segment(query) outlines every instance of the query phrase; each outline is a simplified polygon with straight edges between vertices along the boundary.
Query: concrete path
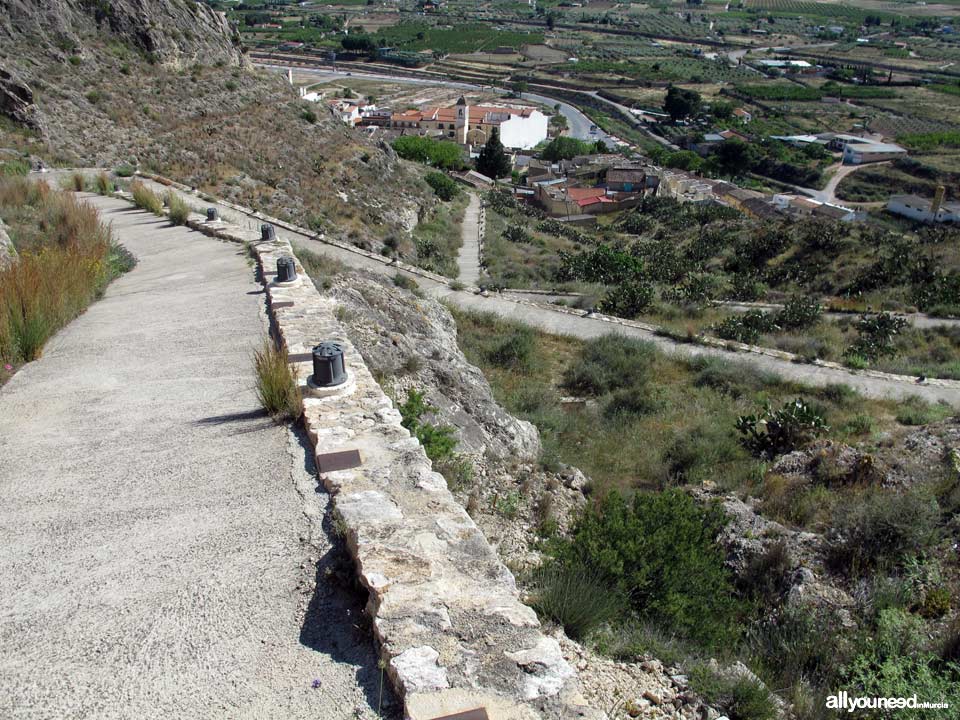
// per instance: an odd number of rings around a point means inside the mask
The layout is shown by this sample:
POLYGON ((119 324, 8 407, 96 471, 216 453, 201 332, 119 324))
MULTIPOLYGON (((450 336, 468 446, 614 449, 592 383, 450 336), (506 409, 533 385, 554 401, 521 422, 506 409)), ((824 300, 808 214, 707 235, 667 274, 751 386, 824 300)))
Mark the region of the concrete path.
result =
POLYGON ((109 286, 104 297, 50 341, 41 360, 25 365, 0 393, 0 718, 317 718, 374 717, 380 680, 368 634, 357 632, 359 606, 325 579, 345 562, 322 527, 327 495, 319 493, 299 439, 258 412, 249 355, 264 333, 263 297, 243 248, 169 225, 118 200, 91 197, 122 243, 140 259, 138 267, 109 286))
MULTIPOLYGON (((746 364, 747 371, 758 370, 777 374, 785 379, 814 386, 842 383, 849 385, 866 396, 876 398, 901 398, 915 395, 932 402, 944 401, 960 408, 960 388, 915 384, 908 379, 892 380, 878 378, 859 372, 787 361, 767 356, 734 352, 692 344, 681 343, 645 329, 617 325, 595 317, 585 317, 558 311, 548 305, 519 302, 506 294, 486 297, 467 291, 454 291, 447 284, 434 281, 419 275, 411 275, 425 292, 434 297, 466 309, 490 313, 529 324, 547 332, 587 339, 615 332, 650 341, 666 352, 682 357, 704 355, 746 364)), ((309 235, 278 228, 278 235, 289 240, 296 247, 302 247, 341 261, 349 267, 367 270, 392 277, 399 271, 386 260, 373 259, 326 243, 309 235)), ((223 219, 256 230, 262 221, 218 202, 218 209, 223 219)), ((194 195, 181 193, 194 207, 201 208, 206 205, 194 195)))
POLYGON ((481 201, 476 193, 469 192, 469 202, 466 208, 462 225, 462 243, 458 253, 457 263, 459 270, 458 280, 468 285, 476 285, 480 276, 480 225, 481 201))

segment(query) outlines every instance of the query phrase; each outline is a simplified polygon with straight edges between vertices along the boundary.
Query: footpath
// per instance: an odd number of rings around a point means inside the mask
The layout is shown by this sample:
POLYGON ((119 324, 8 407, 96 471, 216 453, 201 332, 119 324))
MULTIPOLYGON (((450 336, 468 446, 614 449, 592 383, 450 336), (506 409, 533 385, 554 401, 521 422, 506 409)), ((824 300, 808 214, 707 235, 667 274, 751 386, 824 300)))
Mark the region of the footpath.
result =
POLYGON ((104 296, 49 342, 42 358, 23 367, 0 391, 0 689, 0 718, 374 718, 381 680, 370 635, 356 632, 361 608, 326 581, 326 571, 337 569, 338 555, 321 525, 329 497, 316 489, 309 444, 262 415, 254 394, 251 352, 266 332, 264 296, 243 247, 214 240, 132 208, 126 201, 87 195, 121 243, 138 257, 138 267, 109 286, 104 296))

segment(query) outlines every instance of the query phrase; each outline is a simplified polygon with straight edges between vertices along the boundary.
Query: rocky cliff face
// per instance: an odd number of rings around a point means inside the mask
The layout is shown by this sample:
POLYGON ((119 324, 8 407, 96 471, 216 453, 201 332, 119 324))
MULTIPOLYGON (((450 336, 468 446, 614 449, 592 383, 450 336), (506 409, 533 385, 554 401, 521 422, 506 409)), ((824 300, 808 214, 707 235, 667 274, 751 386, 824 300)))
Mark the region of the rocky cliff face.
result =
POLYGON ((21 45, 28 45, 33 52, 43 51, 71 55, 79 55, 93 38, 104 40, 109 36, 138 49, 156 62, 182 67, 196 62, 238 64, 241 60, 239 36, 230 26, 224 16, 204 4, 190 0, 43 0, 0 0, 0 48, 23 51, 21 45))

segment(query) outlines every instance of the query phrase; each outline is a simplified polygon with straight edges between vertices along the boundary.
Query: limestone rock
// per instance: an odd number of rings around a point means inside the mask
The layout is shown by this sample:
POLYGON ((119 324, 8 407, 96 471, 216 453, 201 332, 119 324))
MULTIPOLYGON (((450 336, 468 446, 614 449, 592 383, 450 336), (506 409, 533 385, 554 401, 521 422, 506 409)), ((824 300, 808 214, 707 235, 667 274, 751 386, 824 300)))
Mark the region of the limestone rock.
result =
POLYGON ((42 123, 34 101, 32 89, 9 71, 0 66, 0 114, 16 122, 37 130, 42 130, 42 123))
POLYGON ((12 40, 29 39, 36 45, 48 45, 55 48, 63 47, 64 42, 73 42, 73 54, 80 54, 86 38, 96 33, 111 32, 123 40, 136 46, 160 62, 180 67, 199 62, 211 64, 219 61, 234 65, 241 63, 239 34, 230 25, 225 16, 202 2, 183 2, 175 0, 112 0, 108 3, 95 3, 84 0, 0 0, 0 39, 7 38, 12 40))
POLYGON ((426 390, 428 400, 435 410, 436 422, 451 425, 457 429, 458 452, 479 456, 489 455, 501 459, 509 457, 522 461, 535 461, 540 451, 539 432, 530 423, 516 419, 501 408, 494 399, 489 384, 479 369, 469 363, 457 346, 457 327, 448 310, 438 302, 414 296, 395 287, 383 278, 361 273, 352 273, 337 279, 331 291, 347 311, 344 320, 352 339, 371 369, 378 374, 389 378, 397 397, 403 401, 409 388, 426 390))
POLYGON ((9 237, 6 231, 4 223, 0 219, 0 270, 4 269, 16 262, 18 258, 18 254, 16 249, 9 237))
POLYGON ((575 676, 575 672, 563 656, 559 643, 553 638, 542 637, 533 648, 511 653, 506 653, 507 657, 516 662, 527 674, 523 681, 522 696, 527 700, 556 695, 562 690, 567 681, 575 676))
POLYGON ((408 693, 429 692, 443 689, 449 687, 446 670, 438 665, 439 653, 431 647, 425 646, 408 649, 392 659, 389 664, 402 685, 408 693))

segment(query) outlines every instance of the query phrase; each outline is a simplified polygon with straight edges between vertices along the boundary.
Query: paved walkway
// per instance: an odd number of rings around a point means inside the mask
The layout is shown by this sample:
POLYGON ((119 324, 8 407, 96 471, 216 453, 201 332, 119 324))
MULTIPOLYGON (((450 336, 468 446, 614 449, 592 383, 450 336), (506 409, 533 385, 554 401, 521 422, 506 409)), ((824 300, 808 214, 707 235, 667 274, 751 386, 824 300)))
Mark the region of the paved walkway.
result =
POLYGON ((458 280, 467 285, 476 285, 480 276, 480 243, 479 239, 480 225, 480 200, 477 194, 473 192, 468 192, 469 202, 466 208, 462 226, 462 243, 459 250, 457 262, 459 270, 458 280))
POLYGON ((315 593, 313 583, 341 560, 321 527, 326 504, 296 436, 260 415, 254 393, 249 353, 264 333, 263 297, 243 249, 163 222, 118 200, 91 197, 119 238, 139 259, 138 267, 111 285, 102 299, 50 341, 42 358, 21 368, 0 393, 0 718, 345 718, 362 705, 362 716, 373 717, 380 676, 369 641, 354 632, 359 608, 324 581, 315 593))
MULTIPOLYGON (((932 402, 941 400, 960 408, 960 389, 930 385, 919 385, 906 380, 887 380, 844 370, 801 363, 795 363, 767 356, 732 352, 716 348, 678 342, 645 329, 627 327, 606 322, 598 318, 580 316, 559 312, 548 305, 536 305, 511 299, 508 294, 485 297, 466 291, 454 291, 449 286, 418 275, 413 276, 424 291, 433 296, 466 309, 491 313, 528 324, 548 332, 588 339, 615 332, 651 341, 664 351, 682 357, 704 355, 744 363, 748 371, 757 370, 774 373, 786 379, 814 386, 842 383, 854 388, 866 396, 876 398, 902 398, 915 395, 932 402)), ((370 258, 326 243, 311 236, 277 228, 278 235, 289 240, 296 247, 303 247, 339 260, 348 266, 391 276, 399 271, 388 262, 370 258)), ((224 220, 252 229, 258 228, 261 221, 222 204, 216 204, 224 220)), ((181 193, 194 207, 201 208, 206 204, 188 193, 181 193)))

